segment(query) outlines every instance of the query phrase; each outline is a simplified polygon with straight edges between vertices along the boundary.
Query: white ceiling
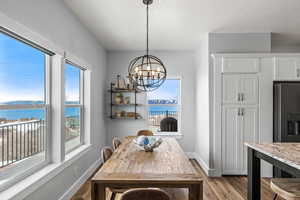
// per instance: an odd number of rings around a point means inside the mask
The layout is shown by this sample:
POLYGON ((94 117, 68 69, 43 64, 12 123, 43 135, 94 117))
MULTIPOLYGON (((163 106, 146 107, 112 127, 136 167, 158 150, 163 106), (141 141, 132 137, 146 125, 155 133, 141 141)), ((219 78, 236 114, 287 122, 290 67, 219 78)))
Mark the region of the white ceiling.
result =
MULTIPOLYGON (((294 45, 300 43, 300 0, 154 0, 154 4, 150 8, 150 48, 158 50, 180 50, 195 49, 202 35, 208 32, 272 32, 276 33, 275 42, 294 45)), ((95 35, 103 46, 110 50, 140 50, 145 48, 145 22, 146 18, 145 11, 145 7, 142 3, 142 0, 65 0, 66 4, 70 7, 88 29, 95 35)))

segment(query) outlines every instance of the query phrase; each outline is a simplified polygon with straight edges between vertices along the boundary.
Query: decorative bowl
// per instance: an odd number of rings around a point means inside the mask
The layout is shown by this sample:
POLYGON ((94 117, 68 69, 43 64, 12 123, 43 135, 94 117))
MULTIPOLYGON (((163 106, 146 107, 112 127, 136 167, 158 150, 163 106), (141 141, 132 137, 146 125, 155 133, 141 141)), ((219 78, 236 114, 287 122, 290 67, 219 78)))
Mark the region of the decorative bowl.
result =
POLYGON ((160 146, 163 140, 161 139, 163 138, 152 136, 140 136, 136 138, 135 137, 134 142, 138 147, 146 152, 153 152, 154 149, 160 146))

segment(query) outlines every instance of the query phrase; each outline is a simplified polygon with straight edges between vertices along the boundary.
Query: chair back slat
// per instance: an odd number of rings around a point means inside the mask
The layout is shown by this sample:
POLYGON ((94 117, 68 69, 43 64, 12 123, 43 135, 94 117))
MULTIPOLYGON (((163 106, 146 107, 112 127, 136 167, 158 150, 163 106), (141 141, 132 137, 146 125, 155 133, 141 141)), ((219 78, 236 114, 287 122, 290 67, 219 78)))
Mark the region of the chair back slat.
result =
POLYGON ((120 139, 116 137, 114 137, 112 141, 113 147, 115 151, 122 143, 120 139))
POLYGON ((103 162, 105 162, 111 157, 113 153, 113 149, 110 147, 103 147, 101 151, 101 157, 103 162))
POLYGON ((140 130, 137 134, 137 136, 153 136, 154 135, 152 131, 148 130, 140 130))

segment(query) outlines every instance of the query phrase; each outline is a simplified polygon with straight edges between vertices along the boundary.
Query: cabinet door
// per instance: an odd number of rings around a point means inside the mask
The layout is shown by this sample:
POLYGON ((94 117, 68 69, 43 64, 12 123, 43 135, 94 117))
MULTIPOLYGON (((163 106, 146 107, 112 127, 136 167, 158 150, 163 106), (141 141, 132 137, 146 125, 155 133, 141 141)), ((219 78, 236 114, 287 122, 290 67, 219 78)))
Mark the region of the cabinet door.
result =
POLYGON ((300 67, 299 58, 295 57, 277 57, 275 60, 275 75, 274 79, 277 80, 299 80, 300 78, 300 67))
POLYGON ((241 124, 240 119, 241 121, 241 116, 238 115, 239 108, 237 107, 229 107, 225 106, 223 107, 222 118, 222 174, 227 175, 229 175, 240 174, 242 169, 241 166, 242 157, 243 155, 241 149, 241 124))
POLYGON ((247 108, 242 108, 241 121, 241 126, 240 124, 241 130, 241 141, 239 149, 240 149, 243 154, 242 156, 243 158, 241 161, 242 174, 246 175, 247 173, 247 147, 243 144, 246 142, 252 143, 258 141, 258 122, 259 124, 258 117, 258 108, 256 107, 245 107, 247 108))
POLYGON ((241 100, 242 104, 257 104, 258 102, 258 98, 259 94, 258 89, 258 76, 254 75, 255 76, 247 75, 241 75, 239 81, 239 87, 240 87, 239 91, 241 95, 241 100))
POLYGON ((238 98, 239 90, 239 76, 237 75, 223 75, 223 104, 233 104, 240 103, 238 98))

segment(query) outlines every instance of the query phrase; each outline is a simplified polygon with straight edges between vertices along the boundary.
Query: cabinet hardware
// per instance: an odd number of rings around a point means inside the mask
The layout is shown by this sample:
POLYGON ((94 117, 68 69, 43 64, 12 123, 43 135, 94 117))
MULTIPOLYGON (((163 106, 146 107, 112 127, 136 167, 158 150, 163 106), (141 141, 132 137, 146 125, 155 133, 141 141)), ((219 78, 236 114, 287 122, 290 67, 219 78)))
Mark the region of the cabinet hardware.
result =
POLYGON ((298 79, 300 76, 300 70, 299 68, 296 70, 297 74, 298 79))
POLYGON ((238 108, 238 116, 241 116, 241 108, 238 108))
POLYGON ((243 108, 241 108, 241 114, 243 117, 245 113, 245 109, 243 108))
POLYGON ((241 99, 241 93, 238 93, 238 101, 242 100, 241 99))
POLYGON ((241 101, 244 101, 244 93, 241 93, 241 101))

